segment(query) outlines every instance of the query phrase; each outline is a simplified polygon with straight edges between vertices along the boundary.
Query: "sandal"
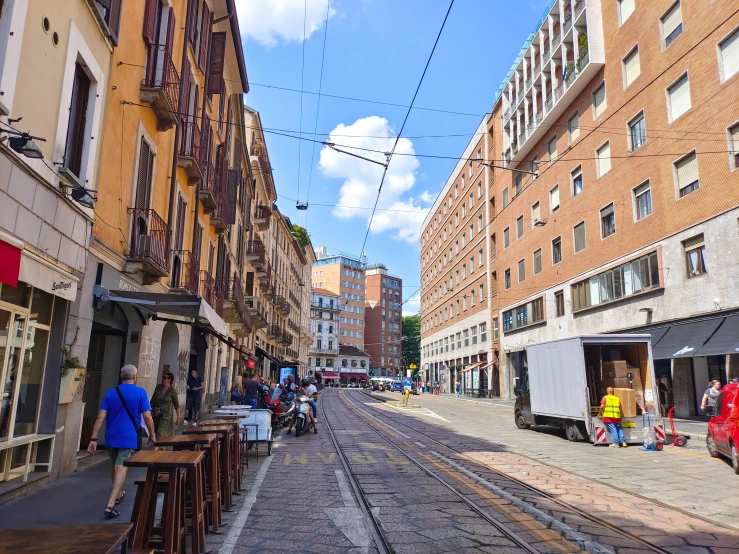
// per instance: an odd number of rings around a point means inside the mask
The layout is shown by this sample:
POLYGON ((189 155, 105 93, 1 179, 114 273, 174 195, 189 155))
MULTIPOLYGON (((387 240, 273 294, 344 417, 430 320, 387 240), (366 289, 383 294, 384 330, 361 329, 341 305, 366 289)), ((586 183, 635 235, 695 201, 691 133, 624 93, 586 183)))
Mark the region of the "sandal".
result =
POLYGON ((107 519, 111 519, 116 518, 120 516, 120 514, 117 510, 112 507, 106 507, 105 512, 104 510, 104 515, 107 519))
POLYGON ((115 505, 117 505, 121 503, 125 497, 126 496, 126 492, 124 491, 120 491, 120 495, 115 501, 115 505))

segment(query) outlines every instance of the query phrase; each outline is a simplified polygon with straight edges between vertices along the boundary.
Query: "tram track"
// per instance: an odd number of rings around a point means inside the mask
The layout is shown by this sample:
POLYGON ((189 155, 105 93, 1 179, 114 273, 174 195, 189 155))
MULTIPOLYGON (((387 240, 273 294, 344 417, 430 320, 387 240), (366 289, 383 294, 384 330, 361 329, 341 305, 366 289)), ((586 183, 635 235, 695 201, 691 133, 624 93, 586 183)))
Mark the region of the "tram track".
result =
MULTIPOLYGON (((339 398, 351 409, 362 413, 366 416, 364 420, 389 442, 405 455, 410 455, 379 431, 378 427, 388 430, 414 444, 423 448, 428 447, 420 441, 438 446, 439 450, 445 451, 494 473, 501 480, 524 489, 533 494, 600 527, 636 543, 645 549, 662 554, 671 554, 671 552, 631 532, 598 517, 510 475, 504 473, 484 463, 420 430, 404 423, 393 420, 393 425, 400 425, 416 436, 411 436, 380 420, 348 397, 353 396, 340 391, 339 398)), ((511 502, 549 527, 557 529, 566 537, 590 552, 615 552, 597 543, 597 538, 593 539, 559 521, 530 503, 508 492, 501 486, 477 475, 454 460, 440 453, 428 450, 430 457, 451 469, 447 475, 462 475, 482 486, 497 496, 511 502)), ((374 408, 374 411, 386 416, 386 412, 374 408)), ((379 405, 379 401, 366 396, 379 405)))
MULTIPOLYGON (((531 542, 541 543, 545 541, 543 533, 539 532, 539 541, 529 541, 510 525, 503 522, 477 503, 469 498, 469 494, 452 485, 426 466, 435 463, 423 453, 423 464, 416 456, 396 444, 368 420, 355 412, 363 410, 342 398, 343 394, 336 394, 342 404, 380 438, 409 461, 425 475, 444 487, 473 512, 494 528, 523 552, 531 554, 542 554, 542 552, 572 552, 572 549, 558 548, 547 550, 537 549, 531 542)), ((395 553, 393 546, 375 513, 372 505, 365 494, 350 463, 346 453, 342 447, 331 424, 323 400, 320 404, 324 424, 327 429, 349 481, 357 497, 361 502, 363 512, 372 525, 372 530, 377 548, 386 553, 395 553)), ((599 554, 610 552, 596 543, 580 545, 581 549, 599 554)), ((448 473, 448 469, 436 466, 441 472, 448 473)), ((557 542, 564 542, 571 539, 567 537, 557 542)), ((457 482, 464 483, 458 474, 457 482)))

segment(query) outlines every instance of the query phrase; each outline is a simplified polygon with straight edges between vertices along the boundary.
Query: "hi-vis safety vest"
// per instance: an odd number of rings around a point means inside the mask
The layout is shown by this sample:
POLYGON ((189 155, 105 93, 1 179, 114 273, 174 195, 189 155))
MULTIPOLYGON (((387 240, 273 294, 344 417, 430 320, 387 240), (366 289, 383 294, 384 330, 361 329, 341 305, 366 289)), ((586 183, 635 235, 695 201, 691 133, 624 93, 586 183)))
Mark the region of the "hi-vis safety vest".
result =
POLYGON ((622 416, 620 408, 620 400, 617 396, 613 395, 606 395, 604 400, 606 400, 602 415, 603 418, 620 419, 622 416))

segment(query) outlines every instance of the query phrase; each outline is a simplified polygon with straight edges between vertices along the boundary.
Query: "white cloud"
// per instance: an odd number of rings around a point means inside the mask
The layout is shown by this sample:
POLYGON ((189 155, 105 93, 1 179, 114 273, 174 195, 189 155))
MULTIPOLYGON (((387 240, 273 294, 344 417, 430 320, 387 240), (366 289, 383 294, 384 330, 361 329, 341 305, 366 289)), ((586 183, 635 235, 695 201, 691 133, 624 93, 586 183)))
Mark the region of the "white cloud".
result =
POLYGON ((405 302, 402 312, 403 317, 409 316, 416 315, 420 312, 420 296, 413 296, 415 297, 405 302))
MULTIPOLYGON (((239 23, 243 39, 252 38, 268 48, 274 47, 281 41, 287 43, 294 42, 301 43, 303 40, 305 20, 305 36, 306 40, 324 25, 326 17, 327 0, 237 0, 236 4, 237 8, 239 23)), ((336 9, 330 8, 329 18, 336 14, 336 9)))
MULTIPOLYGON (((415 155, 412 142, 408 139, 401 138, 396 149, 396 154, 412 154, 394 156, 390 163, 378 204, 378 209, 372 221, 371 232, 376 233, 387 231, 394 232, 393 237, 411 243, 418 242, 420 238, 420 227, 428 211, 409 194, 416 181, 416 171, 420 164, 415 155)), ((375 202, 383 171, 382 166, 324 147, 320 154, 319 166, 325 176, 344 180, 340 190, 338 205, 333 211, 334 216, 344 219, 362 218, 368 222, 375 202), (370 209, 353 209, 357 206, 370 209)), ((329 140, 338 146, 343 145, 389 152, 394 144, 394 131, 387 120, 378 116, 370 116, 356 121, 350 125, 339 124, 331 133, 329 140)), ((344 150, 384 163, 385 155, 345 147, 344 150)))
POLYGON ((435 202, 437 195, 431 193, 427 190, 426 189, 419 197, 420 201, 426 204, 432 204, 435 202))

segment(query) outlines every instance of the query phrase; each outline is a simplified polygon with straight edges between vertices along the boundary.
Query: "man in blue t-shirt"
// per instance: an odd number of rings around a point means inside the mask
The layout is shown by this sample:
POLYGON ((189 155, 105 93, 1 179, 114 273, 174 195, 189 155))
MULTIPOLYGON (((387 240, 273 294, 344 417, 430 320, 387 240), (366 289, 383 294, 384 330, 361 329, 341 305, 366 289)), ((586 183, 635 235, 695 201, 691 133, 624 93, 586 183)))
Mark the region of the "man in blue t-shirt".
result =
POLYGON ((196 369, 192 369, 187 381, 186 408, 186 417, 184 423, 186 426, 188 423, 188 419, 191 419, 193 425, 197 425, 201 404, 202 392, 204 388, 203 379, 199 377, 196 369))
POLYGON ((154 444, 156 437, 149 399, 145 390, 137 385, 137 368, 132 365, 125 365, 120 372, 121 384, 107 391, 102 401, 98 415, 93 428, 88 450, 91 455, 95 455, 99 432, 103 422, 107 420, 105 439, 112 467, 111 475, 112 483, 112 490, 104 512, 105 518, 115 518, 121 514, 114 507, 124 499, 125 493, 122 488, 128 470, 123 464, 138 447, 138 429, 145 423, 150 439, 150 444, 154 444), (121 402, 121 396, 125 404, 121 402))

